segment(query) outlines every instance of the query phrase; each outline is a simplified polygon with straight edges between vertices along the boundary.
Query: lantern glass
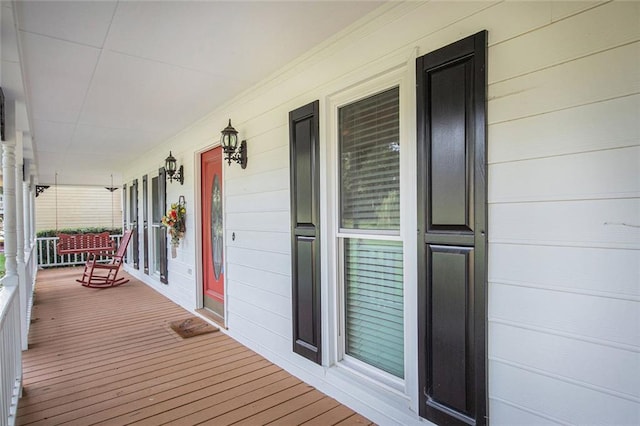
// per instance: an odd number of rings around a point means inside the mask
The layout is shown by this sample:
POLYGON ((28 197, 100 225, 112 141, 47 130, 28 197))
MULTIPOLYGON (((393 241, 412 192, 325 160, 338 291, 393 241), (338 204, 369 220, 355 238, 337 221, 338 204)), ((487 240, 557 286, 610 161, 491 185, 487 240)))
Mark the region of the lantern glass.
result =
POLYGON ((167 173, 172 177, 176 170, 176 164, 177 164, 176 160, 172 155, 171 150, 169 155, 165 160, 165 168, 167 173))
POLYGON ((221 143, 226 153, 227 152, 234 152, 236 149, 238 140, 237 136, 238 132, 232 127, 230 119, 229 124, 222 132, 221 139, 221 143))

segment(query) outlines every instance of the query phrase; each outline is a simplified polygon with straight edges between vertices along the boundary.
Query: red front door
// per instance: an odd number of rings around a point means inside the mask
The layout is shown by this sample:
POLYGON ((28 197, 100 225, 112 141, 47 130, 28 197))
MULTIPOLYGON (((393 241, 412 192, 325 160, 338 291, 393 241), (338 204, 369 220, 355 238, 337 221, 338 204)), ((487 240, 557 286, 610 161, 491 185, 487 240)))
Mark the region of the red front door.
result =
POLYGON ((202 233, 203 251, 202 249, 204 307, 208 309, 220 317, 224 319, 224 280, 223 235, 224 229, 223 224, 222 187, 222 148, 218 147, 201 154, 201 184, 202 191, 201 195, 202 205, 202 233))

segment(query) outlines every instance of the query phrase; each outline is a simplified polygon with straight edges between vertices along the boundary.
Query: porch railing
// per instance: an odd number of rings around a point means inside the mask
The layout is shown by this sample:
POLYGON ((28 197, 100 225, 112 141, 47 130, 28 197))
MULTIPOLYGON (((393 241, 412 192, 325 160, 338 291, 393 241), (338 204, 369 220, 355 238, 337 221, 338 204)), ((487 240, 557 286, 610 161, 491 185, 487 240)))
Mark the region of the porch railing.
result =
MULTIPOLYGON (((22 383, 21 356, 20 315, 20 303, 17 286, 1 286, 0 291, 0 426, 11 426, 15 424, 18 399, 20 395, 22 383)), ((0 280, 1 285, 3 280, 0 280)))
MULTIPOLYGON (((52 267, 83 265, 86 261, 87 255, 86 253, 78 254, 70 254, 60 255, 57 251, 57 247, 58 237, 40 237, 36 239, 37 249, 37 256, 38 266, 43 268, 52 267)), ((110 235, 111 238, 115 240, 117 248, 119 246, 122 235, 110 235)), ((107 261, 109 257, 100 256, 97 261, 107 261)))

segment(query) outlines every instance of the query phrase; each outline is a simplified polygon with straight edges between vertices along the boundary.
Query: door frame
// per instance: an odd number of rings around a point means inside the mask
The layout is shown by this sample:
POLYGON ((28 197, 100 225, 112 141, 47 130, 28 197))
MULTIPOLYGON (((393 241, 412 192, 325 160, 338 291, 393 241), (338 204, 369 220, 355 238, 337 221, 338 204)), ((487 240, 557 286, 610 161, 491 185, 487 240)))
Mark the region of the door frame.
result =
MULTIPOLYGON (((222 145, 218 141, 194 152, 194 158, 195 188, 197 189, 194 199, 194 208, 196 244, 196 269, 195 273, 196 297, 196 309, 204 313, 208 312, 204 306, 204 278, 202 256, 203 258, 203 240, 201 231, 203 219, 201 210, 203 205, 202 194, 202 170, 201 163, 203 154, 222 145)), ((226 202, 223 202, 224 240, 223 249, 224 269, 225 273, 224 286, 224 294, 225 294, 223 311, 224 317, 222 327, 227 328, 228 308, 226 296, 228 292, 227 266, 227 248, 226 207, 226 202)), ((226 193, 226 183, 224 161, 224 157, 222 160, 222 175, 223 201, 226 193)), ((215 320, 220 320, 217 316, 215 320)))

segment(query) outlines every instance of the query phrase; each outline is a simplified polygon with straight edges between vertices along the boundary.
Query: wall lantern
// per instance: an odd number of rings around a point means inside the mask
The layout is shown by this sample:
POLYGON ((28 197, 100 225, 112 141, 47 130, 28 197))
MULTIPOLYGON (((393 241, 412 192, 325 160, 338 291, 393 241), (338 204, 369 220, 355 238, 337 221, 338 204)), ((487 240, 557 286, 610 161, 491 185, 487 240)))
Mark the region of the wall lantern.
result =
POLYGON ((234 161, 240 164, 243 169, 245 169, 247 165, 247 149, 246 140, 242 140, 238 149, 238 138, 237 136, 238 132, 232 126, 229 118, 229 124, 221 133, 221 144, 225 154, 225 158, 228 162, 229 166, 233 160, 234 161))
POLYGON ((182 164, 177 170, 177 161, 172 155, 171 150, 169 156, 165 160, 165 167, 167 178, 171 183, 174 180, 178 181, 182 185, 184 181, 183 168, 182 164))

